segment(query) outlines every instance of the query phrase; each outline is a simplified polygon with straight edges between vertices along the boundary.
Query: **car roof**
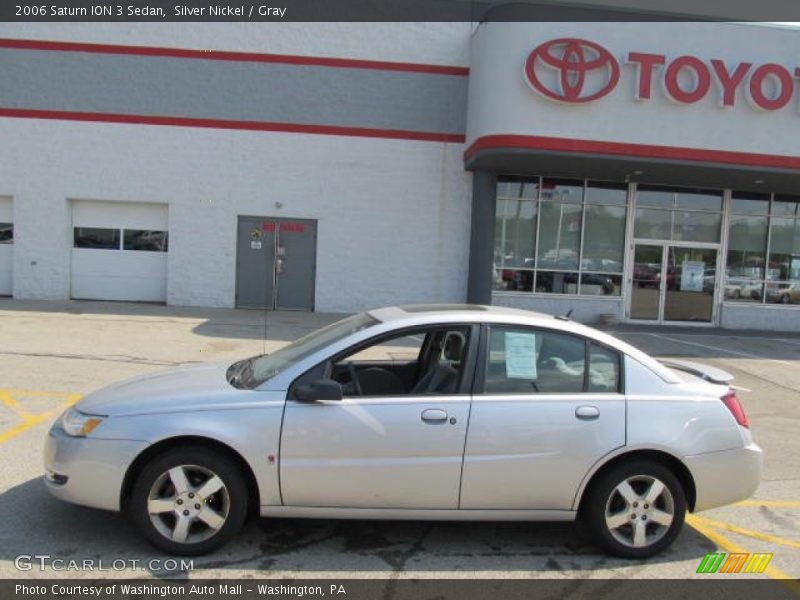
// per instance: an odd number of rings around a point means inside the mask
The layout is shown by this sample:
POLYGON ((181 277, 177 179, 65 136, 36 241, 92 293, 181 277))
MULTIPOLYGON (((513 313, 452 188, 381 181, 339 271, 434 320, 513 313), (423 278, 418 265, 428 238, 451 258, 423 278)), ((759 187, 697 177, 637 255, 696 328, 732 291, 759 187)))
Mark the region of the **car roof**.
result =
POLYGON ((510 318, 514 321, 518 318, 538 320, 550 322, 557 317, 543 313, 501 306, 469 304, 412 304, 386 307, 369 311, 370 315, 383 322, 388 322, 418 317, 426 317, 443 318, 448 321, 483 322, 501 321, 510 318))

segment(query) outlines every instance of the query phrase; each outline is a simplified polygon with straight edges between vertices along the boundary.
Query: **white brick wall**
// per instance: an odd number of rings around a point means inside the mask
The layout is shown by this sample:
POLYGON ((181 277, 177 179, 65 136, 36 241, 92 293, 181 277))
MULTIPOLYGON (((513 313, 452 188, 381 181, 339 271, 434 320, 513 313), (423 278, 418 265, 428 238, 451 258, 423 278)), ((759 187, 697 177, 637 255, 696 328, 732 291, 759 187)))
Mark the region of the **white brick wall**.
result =
POLYGON ((2 37, 96 43, 204 49, 318 56, 465 66, 469 65, 469 41, 474 25, 468 22, 444 23, 413 22, 409 23, 93 23, 24 23, 4 24, 2 37))
POLYGON ((0 154, 0 193, 15 197, 15 223, 14 292, 16 297, 59 299, 69 297, 71 226, 68 197, 124 201, 169 203, 168 303, 181 305, 232 306, 234 301, 237 214, 319 219, 316 306, 318 311, 351 311, 390 303, 463 301, 465 294, 472 176, 462 170, 463 145, 347 137, 152 126, 0 119, 0 138, 16 140, 0 154))

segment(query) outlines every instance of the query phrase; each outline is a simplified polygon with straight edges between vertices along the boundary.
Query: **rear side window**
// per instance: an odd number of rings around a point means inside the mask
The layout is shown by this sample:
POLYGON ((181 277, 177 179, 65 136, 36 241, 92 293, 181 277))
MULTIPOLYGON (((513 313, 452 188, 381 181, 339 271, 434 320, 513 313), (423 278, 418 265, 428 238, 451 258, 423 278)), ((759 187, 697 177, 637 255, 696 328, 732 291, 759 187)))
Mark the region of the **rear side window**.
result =
POLYGON ((510 327, 492 327, 490 331, 484 391, 490 394, 535 394, 614 393, 619 391, 620 375, 620 358, 618 353, 577 336, 544 330, 510 327))
POLYGON ((534 329, 505 327, 492 327, 490 331, 485 388, 485 393, 508 394, 554 393, 581 393, 584 389, 586 353, 586 342, 578 337, 534 329))
POLYGON ((589 359, 590 363, 588 381, 588 391, 598 393, 615 393, 620 391, 620 355, 614 351, 598 345, 594 343, 589 343, 589 359))

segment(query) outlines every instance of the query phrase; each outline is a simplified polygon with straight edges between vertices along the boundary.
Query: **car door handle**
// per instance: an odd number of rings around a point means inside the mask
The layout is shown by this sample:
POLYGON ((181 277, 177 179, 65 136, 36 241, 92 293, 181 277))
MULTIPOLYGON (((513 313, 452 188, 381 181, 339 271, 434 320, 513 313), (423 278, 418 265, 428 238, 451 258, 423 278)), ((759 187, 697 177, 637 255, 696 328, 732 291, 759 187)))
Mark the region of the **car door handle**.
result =
POLYGON ((446 411, 439 409, 425 409, 421 414, 421 418, 423 422, 430 424, 441 424, 446 422, 448 416, 446 411))
POLYGON ((600 413, 599 409, 595 406, 588 405, 584 405, 576 408, 575 413, 576 418, 584 420, 593 420, 598 418, 600 413))

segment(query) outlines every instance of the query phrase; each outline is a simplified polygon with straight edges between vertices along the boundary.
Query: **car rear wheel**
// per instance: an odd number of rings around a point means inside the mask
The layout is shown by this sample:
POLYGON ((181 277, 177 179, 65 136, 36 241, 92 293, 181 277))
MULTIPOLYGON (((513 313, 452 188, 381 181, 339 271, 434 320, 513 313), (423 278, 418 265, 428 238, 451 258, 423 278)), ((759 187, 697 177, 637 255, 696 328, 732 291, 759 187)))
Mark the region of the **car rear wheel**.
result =
POLYGON ((146 537, 154 546, 170 554, 185 555, 199 555, 213 551, 229 541, 241 528, 246 517, 248 496, 245 481, 235 462, 201 445, 170 450, 154 459, 143 468, 134 482, 130 506, 133 519, 146 537))
POLYGON ((664 550, 672 543, 683 525, 686 509, 685 493, 677 477, 665 466, 657 462, 637 460, 623 463, 601 474, 590 488, 583 509, 583 517, 596 542, 610 554, 625 558, 647 558, 664 550))

